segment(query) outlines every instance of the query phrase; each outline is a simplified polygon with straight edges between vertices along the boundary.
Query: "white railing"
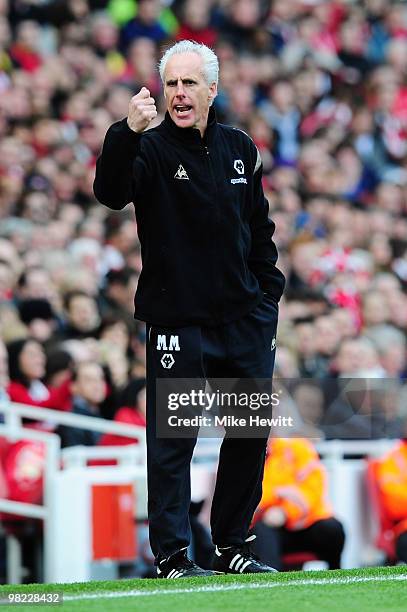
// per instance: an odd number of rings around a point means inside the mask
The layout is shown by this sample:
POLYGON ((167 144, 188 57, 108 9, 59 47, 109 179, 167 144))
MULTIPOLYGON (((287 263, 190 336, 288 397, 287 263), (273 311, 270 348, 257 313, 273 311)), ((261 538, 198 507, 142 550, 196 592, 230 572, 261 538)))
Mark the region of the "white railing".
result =
POLYGON ((316 449, 324 460, 333 459, 339 460, 354 456, 363 457, 380 457, 391 449, 395 445, 395 440, 389 439, 365 440, 324 440, 315 443, 316 449))
POLYGON ((85 467, 89 461, 96 460, 102 460, 111 459, 116 461, 119 466, 138 465, 145 465, 145 448, 141 444, 135 445, 131 444, 122 446, 97 446, 93 447, 85 446, 75 446, 62 449, 61 453, 62 467, 68 469, 79 467, 85 467))
MULTIPOLYGON (((396 441, 391 439, 363 440, 342 440, 337 439, 329 440, 313 441, 315 448, 324 460, 333 459, 337 460, 346 459, 353 456, 380 457, 391 449, 394 445, 396 441)), ((204 463, 208 462, 217 461, 221 442, 220 438, 203 438, 199 440, 194 452, 194 457, 195 461, 204 463)))
POLYGON ((35 407, 17 403, 2 401, 0 405, 0 411, 4 416, 4 425, 0 425, 0 434, 11 440, 30 440, 39 441, 45 443, 46 455, 44 469, 44 506, 33 509, 31 504, 18 503, 0 499, 0 511, 36 518, 42 513, 45 519, 49 489, 49 485, 54 475, 60 468, 60 460, 65 458, 65 466, 80 462, 85 465, 86 458, 113 459, 120 459, 127 458, 128 462, 133 463, 137 455, 138 463, 145 463, 145 431, 143 427, 117 423, 100 418, 74 414, 55 410, 35 407), (131 450, 125 450, 115 447, 101 447, 94 449, 84 447, 82 451, 65 449, 61 458, 60 455, 60 438, 55 434, 23 427, 23 418, 27 418, 33 421, 41 421, 58 425, 65 425, 102 433, 109 433, 128 438, 134 438, 139 444, 131 450))
POLYGON ((34 421, 42 421, 59 425, 65 425, 97 432, 102 433, 110 433, 129 438, 134 438, 141 444, 145 444, 145 428, 133 425, 123 424, 97 417, 84 416, 58 410, 34 407, 18 403, 3 402, 0 402, 0 413, 3 413, 5 418, 5 424, 17 428, 22 426, 22 419, 25 418, 34 421))
MULTIPOLYGON (((61 469, 73 468, 80 465, 85 466, 88 459, 117 459, 122 472, 126 467, 121 465, 135 466, 132 473, 141 478, 145 468, 145 429, 141 427, 117 423, 96 417, 90 417, 54 410, 1 401, 0 406, 0 414, 4 414, 4 424, 0 424, 0 435, 11 441, 24 440, 31 440, 44 443, 45 450, 43 503, 39 505, 0 499, 0 512, 36 519, 42 519, 44 523, 44 572, 46 580, 53 575, 54 553, 54 543, 57 538, 58 525, 52 514, 51 508, 54 502, 54 486, 56 478, 61 469), (59 436, 52 432, 40 431, 23 426, 24 417, 29 420, 70 426, 102 433, 107 433, 134 439, 137 444, 120 447, 79 447, 61 450, 59 436)), ((8 543, 8 582, 20 582, 21 575, 17 566, 22 558, 14 537, 8 543)), ((115 480, 119 476, 116 468, 115 480)))

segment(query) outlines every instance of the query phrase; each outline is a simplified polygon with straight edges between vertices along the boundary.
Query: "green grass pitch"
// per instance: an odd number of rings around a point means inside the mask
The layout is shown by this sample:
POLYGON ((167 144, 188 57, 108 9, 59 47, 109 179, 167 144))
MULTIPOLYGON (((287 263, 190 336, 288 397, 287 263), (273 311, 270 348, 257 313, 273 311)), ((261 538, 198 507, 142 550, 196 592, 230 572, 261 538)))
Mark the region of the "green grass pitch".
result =
POLYGON ((220 611, 247 612, 263 611, 286 612, 296 610, 322 612, 403 612, 407 610, 407 566, 315 572, 294 572, 271 575, 265 574, 234 576, 218 576, 211 578, 167 580, 131 580, 79 583, 56 585, 0 585, 0 598, 4 601, 9 593, 39 593, 61 591, 64 599, 62 605, 0 604, 0 611, 27 610, 33 612, 46 609, 64 612, 128 612, 132 611, 171 612, 197 611, 202 612, 220 611))

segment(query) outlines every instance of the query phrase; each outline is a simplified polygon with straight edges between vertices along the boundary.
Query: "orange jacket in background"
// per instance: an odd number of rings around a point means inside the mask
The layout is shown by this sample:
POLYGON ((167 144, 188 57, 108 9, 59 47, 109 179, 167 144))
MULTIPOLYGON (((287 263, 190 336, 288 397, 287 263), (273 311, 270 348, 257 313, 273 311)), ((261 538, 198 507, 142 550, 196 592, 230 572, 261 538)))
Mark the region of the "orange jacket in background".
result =
POLYGON ((297 438, 288 439, 274 438, 269 442, 268 455, 265 466, 263 485, 263 494, 258 510, 259 516, 270 507, 275 506, 281 507, 285 512, 287 518, 284 526, 290 530, 304 529, 319 520, 333 517, 332 507, 328 500, 327 481, 326 471, 313 446, 308 440, 297 438))
POLYGON ((396 522, 400 522, 395 529, 395 533, 397 534, 407 530, 407 441, 401 441, 395 448, 390 451, 377 463, 376 474, 377 476, 379 493, 384 511, 390 520, 396 522))

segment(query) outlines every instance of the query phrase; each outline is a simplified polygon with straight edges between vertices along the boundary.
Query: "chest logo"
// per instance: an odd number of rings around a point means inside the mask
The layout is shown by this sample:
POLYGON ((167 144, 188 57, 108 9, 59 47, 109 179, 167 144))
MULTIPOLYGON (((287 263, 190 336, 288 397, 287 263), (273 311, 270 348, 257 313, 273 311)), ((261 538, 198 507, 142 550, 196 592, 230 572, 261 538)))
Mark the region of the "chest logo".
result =
POLYGON ((243 175, 244 173, 244 164, 242 160, 238 159, 237 158, 234 162, 234 168, 239 175, 243 175))
POLYGON ((189 180, 188 174, 187 173, 183 166, 180 164, 174 176, 175 179, 185 180, 189 180))

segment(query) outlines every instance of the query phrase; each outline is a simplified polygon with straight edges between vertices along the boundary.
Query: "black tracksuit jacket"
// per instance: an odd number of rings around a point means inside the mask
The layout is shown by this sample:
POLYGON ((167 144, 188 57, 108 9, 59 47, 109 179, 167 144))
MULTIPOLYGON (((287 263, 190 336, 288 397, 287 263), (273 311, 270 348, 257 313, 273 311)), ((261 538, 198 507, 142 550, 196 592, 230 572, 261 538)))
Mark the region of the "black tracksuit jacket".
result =
POLYGON ((196 128, 178 128, 167 113, 163 122, 155 128, 138 135, 128 127, 126 118, 112 125, 106 135, 102 152, 97 162, 94 192, 97 199, 110 208, 117 210, 134 201, 143 265, 135 298, 135 317, 156 326, 175 327, 194 325, 213 326, 236 320, 250 312, 267 294, 276 301, 280 299, 284 286, 284 275, 276 268, 277 250, 272 238, 275 224, 268 218, 268 204, 261 185, 262 168, 259 154, 252 140, 240 130, 217 123, 215 113, 211 107, 204 138, 196 128))

